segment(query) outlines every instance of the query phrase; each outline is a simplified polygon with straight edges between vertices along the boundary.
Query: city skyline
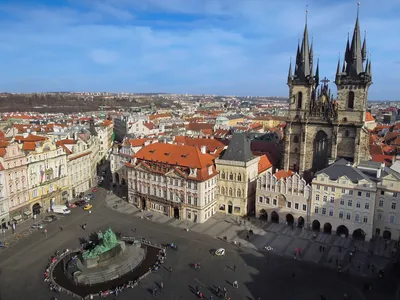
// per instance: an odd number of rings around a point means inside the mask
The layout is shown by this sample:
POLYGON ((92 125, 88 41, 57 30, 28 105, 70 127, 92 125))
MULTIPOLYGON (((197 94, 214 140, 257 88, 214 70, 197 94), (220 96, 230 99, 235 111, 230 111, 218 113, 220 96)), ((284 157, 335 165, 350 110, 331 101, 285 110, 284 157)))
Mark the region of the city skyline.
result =
MULTIPOLYGON (((0 81, 0 90, 7 92, 32 92, 73 90, 123 92, 159 92, 172 93, 288 96, 286 81, 290 58, 295 59, 297 39, 301 37, 304 28, 306 4, 308 11, 308 25, 310 37, 314 37, 314 56, 320 59, 320 76, 329 78, 333 83, 339 52, 342 62, 348 32, 352 33, 356 17, 357 1, 339 1, 327 4, 316 1, 293 1, 265 3, 261 1, 231 1, 225 4, 221 1, 205 1, 201 2, 182 0, 167 1, 155 0, 143 2, 135 1, 61 1, 56 4, 42 0, 33 5, 8 1, 0 5, 1 23, 0 55, 6 59, 2 63, 3 77, 0 81)), ((374 85, 370 88, 369 99, 397 100, 398 90, 396 83, 400 76, 396 71, 400 64, 398 34, 396 30, 400 24, 396 17, 399 7, 394 0, 385 2, 385 6, 377 6, 371 1, 362 1, 360 8, 360 25, 363 37, 367 30, 367 45, 372 57, 372 72, 374 85)))

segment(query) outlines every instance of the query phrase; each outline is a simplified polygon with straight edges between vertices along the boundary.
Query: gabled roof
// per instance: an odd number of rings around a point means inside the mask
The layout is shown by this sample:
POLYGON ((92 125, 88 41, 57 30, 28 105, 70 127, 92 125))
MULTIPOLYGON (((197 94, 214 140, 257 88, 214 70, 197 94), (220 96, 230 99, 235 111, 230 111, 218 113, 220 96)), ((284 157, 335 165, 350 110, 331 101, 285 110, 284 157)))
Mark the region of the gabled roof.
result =
POLYGON ((279 180, 283 178, 291 177, 294 173, 294 172, 290 170, 286 171, 282 169, 282 170, 277 171, 275 174, 273 174, 277 179, 278 180, 279 180))
POLYGON ((22 142, 34 142, 43 141, 47 139, 46 137, 30 134, 26 137, 22 136, 15 136, 14 139, 15 141, 22 142))
POLYGON ((250 145, 251 145, 251 140, 247 137, 245 133, 235 133, 232 138, 226 150, 221 159, 225 160, 236 161, 246 162, 254 158, 254 156, 252 153, 250 145))
POLYGON ((370 112, 366 112, 366 120, 367 122, 371 122, 375 121, 375 120, 370 112))
POLYGON ((260 155, 260 160, 258 164, 258 172, 259 174, 267 170, 272 167, 272 163, 271 163, 266 155, 262 155, 261 157, 260 155))
POLYGON ((332 180, 336 180, 341 177, 345 176, 354 183, 357 183, 362 180, 366 180, 370 181, 370 178, 366 175, 360 170, 356 168, 351 165, 347 165, 348 163, 349 162, 344 159, 340 159, 326 168, 320 171, 315 174, 316 176, 318 175, 325 174, 332 180))

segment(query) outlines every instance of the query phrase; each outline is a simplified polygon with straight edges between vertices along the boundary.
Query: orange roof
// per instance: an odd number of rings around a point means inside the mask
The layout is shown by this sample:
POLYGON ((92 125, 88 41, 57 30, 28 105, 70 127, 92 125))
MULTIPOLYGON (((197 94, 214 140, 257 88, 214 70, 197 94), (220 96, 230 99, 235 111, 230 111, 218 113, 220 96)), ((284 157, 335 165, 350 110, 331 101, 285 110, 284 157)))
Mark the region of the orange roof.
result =
POLYGON ((214 157, 208 154, 203 154, 198 147, 160 143, 156 143, 145 146, 133 156, 138 159, 157 162, 161 163, 165 163, 171 165, 175 165, 192 168, 196 168, 201 169, 213 164, 214 157))
POLYGON ((46 137, 30 134, 25 138, 24 136, 15 136, 15 138, 14 139, 19 142, 34 142, 43 141, 47 139, 46 137))
POLYGON ((0 157, 3 157, 5 155, 6 151, 6 149, 4 148, 0 148, 0 157))
POLYGON ((375 120, 370 112, 366 112, 366 121, 369 122, 375 121, 375 120))
POLYGON ((0 130, 0 138, 4 138, 5 137, 5 133, 4 132, 0 130))
POLYGON ((372 154, 372 161, 377 162, 385 163, 386 166, 390 167, 392 165, 393 159, 393 155, 386 155, 372 154))
POLYGON ((149 120, 153 120, 161 118, 168 118, 173 116, 169 113, 164 113, 166 114, 157 114, 151 115, 149 116, 149 120))
POLYGON ((77 143, 75 142, 77 141, 70 139, 63 139, 65 140, 60 140, 56 142, 56 145, 61 147, 65 150, 67 154, 71 154, 72 153, 69 148, 64 145, 69 145, 77 143))
POLYGON ((137 147, 144 146, 145 142, 148 141, 153 141, 153 139, 151 138, 143 138, 139 139, 130 139, 129 142, 132 148, 133 147, 137 147))
POLYGON ((196 147, 206 146, 207 150, 207 152, 212 152, 216 151, 217 152, 212 155, 219 155, 223 150, 225 146, 224 144, 219 141, 215 139, 199 138, 195 138, 183 136, 175 136, 175 143, 190 146, 198 146, 196 147))
POLYGON ((8 146, 9 144, 10 143, 6 140, 0 140, 0 148, 4 148, 8 146))
POLYGON ((22 150, 27 151, 34 151, 36 148, 36 142, 29 142, 25 141, 23 144, 22 150))
POLYGON ((213 129, 214 125, 215 124, 207 123, 203 123, 191 122, 185 126, 187 130, 196 131, 201 131, 205 129, 213 129))
POLYGON ((113 122, 109 120, 104 120, 102 123, 103 126, 107 127, 113 124, 113 122))
POLYGON ((280 170, 274 174, 278 181, 279 180, 282 178, 286 178, 291 176, 295 173, 294 172, 290 170, 286 171, 282 169, 283 170, 280 170))
POLYGON ((268 169, 272 167, 272 163, 271 163, 266 155, 261 155, 260 158, 258 165, 258 172, 259 174, 268 169))
POLYGON ((150 130, 155 129, 156 127, 154 123, 152 122, 145 122, 142 124, 150 130))

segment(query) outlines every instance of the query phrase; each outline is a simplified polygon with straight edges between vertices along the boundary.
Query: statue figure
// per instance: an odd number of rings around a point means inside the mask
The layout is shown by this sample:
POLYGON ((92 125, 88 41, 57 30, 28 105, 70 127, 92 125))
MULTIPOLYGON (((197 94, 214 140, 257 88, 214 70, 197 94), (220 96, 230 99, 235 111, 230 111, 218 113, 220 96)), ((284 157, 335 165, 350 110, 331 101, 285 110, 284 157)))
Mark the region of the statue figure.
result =
POLYGON ((98 238, 99 242, 98 243, 93 249, 84 251, 82 255, 83 259, 88 259, 95 258, 108 251, 119 245, 119 241, 117 237, 110 227, 104 234, 100 231, 98 233, 98 238))

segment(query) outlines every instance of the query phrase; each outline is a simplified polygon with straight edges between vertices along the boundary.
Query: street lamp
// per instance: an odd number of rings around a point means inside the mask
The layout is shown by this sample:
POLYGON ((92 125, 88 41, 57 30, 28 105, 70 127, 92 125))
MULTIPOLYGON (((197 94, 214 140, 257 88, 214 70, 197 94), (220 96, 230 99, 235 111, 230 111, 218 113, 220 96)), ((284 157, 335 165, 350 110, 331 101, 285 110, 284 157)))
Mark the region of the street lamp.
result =
POLYGON ((267 252, 267 266, 269 263, 270 252, 274 250, 273 249, 271 246, 266 246, 265 249, 267 252))

